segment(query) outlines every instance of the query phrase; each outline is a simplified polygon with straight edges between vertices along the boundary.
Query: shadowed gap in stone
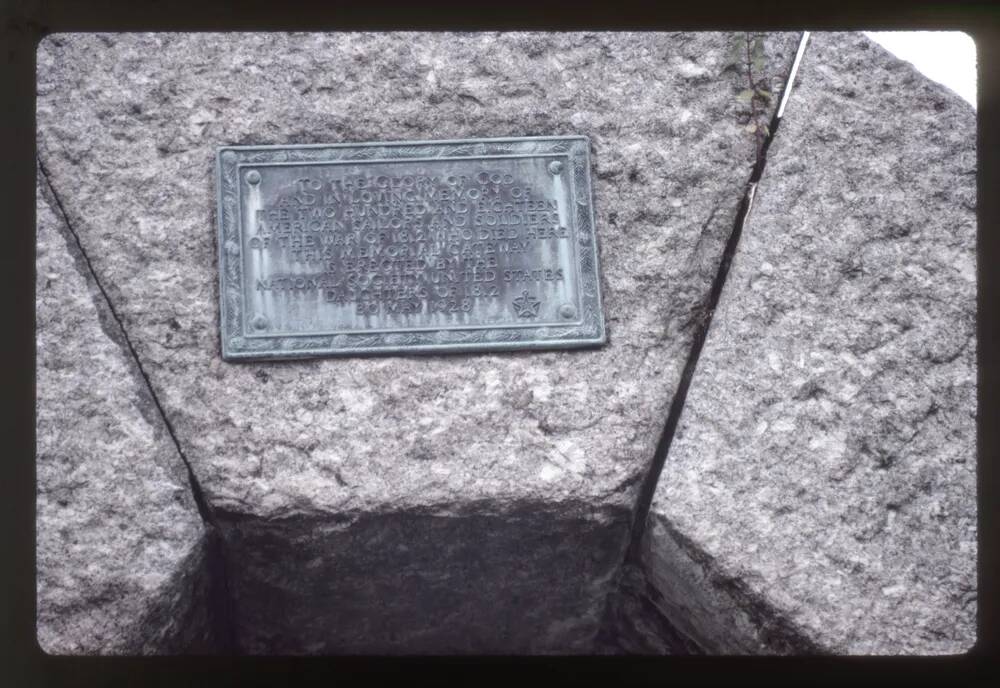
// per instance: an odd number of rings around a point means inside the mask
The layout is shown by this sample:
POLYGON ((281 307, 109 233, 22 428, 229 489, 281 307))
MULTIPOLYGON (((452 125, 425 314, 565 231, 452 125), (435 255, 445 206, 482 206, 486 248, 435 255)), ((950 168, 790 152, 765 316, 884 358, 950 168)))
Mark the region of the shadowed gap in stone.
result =
MULTIPOLYGON (((622 566, 620 579, 627 578, 631 568, 641 574, 641 546, 654 494, 669 453, 671 443, 684 407, 691 382, 706 339, 748 216, 751 209, 756 189, 766 166, 768 150, 775 136, 809 37, 809 32, 803 32, 777 107, 769 123, 767 133, 739 204, 733 227, 728 238, 705 305, 704 314, 695 333, 689 353, 648 472, 640 488, 630 534, 630 539, 622 566)), ((615 640, 608 635, 611 631, 602 626, 601 636, 606 644, 615 640)), ((690 651, 690 638, 679 644, 678 650, 685 652, 690 651)), ((671 634, 683 639, 683 634, 664 619, 672 628, 671 634)), ((608 600, 611 607, 611 598, 619 593, 613 592, 608 600)), ((610 620, 610 608, 605 618, 610 620)))
POLYGON ((587 504, 520 503, 494 514, 464 508, 458 512, 422 508, 376 513, 307 513, 269 518, 217 510, 229 551, 242 563, 230 579, 236 605, 235 623, 240 650, 252 654, 537 654, 588 653, 600 621, 607 589, 614 578, 629 523, 625 509, 591 511, 587 504))

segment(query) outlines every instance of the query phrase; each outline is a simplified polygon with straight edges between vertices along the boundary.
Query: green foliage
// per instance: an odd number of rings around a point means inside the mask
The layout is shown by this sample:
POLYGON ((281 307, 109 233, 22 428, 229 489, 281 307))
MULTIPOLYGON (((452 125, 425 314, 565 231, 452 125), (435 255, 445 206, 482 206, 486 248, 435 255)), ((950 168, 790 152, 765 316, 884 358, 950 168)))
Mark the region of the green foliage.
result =
POLYGON ((736 68, 743 86, 736 95, 738 120, 745 130, 754 137, 758 161, 759 160, 764 142, 769 134, 768 121, 768 109, 774 97, 770 89, 770 78, 766 74, 767 64, 764 35, 749 33, 736 34, 730 49, 729 63, 736 68))

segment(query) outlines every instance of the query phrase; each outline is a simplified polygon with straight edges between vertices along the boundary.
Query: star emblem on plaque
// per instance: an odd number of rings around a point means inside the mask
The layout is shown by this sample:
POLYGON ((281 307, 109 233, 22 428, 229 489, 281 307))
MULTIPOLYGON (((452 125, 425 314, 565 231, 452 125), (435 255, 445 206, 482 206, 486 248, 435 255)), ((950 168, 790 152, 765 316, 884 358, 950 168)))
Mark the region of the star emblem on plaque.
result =
POLYGON ((526 289, 522 295, 512 301, 513 308, 519 317, 526 318, 533 318, 538 316, 541 301, 530 295, 526 289))

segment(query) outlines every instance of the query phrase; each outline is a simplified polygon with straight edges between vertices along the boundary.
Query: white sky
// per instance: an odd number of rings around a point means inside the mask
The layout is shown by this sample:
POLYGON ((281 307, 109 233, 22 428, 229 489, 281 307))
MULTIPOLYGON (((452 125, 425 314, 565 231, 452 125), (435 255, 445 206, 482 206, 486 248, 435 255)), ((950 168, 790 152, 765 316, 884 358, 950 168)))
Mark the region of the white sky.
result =
POLYGON ((976 107, 976 48, 973 40, 967 33, 952 31, 893 31, 889 32, 863 32, 869 37, 898 57, 911 63, 926 76, 944 85, 976 107))

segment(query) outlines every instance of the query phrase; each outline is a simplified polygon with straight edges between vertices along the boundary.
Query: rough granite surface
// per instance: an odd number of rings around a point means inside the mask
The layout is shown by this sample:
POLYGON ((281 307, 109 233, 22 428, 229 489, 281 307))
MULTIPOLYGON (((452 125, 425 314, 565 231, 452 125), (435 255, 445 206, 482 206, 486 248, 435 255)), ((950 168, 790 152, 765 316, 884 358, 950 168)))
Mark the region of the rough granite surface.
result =
MULTIPOLYGON (((38 48, 38 139, 41 161, 103 285, 110 295, 223 530, 240 647, 255 652, 404 651, 403 644, 423 650, 586 651, 623 549, 639 482, 647 469, 752 164, 755 143, 738 120, 743 77, 729 63, 731 34, 433 34, 66 34, 47 37, 38 48), (609 344, 598 350, 490 355, 411 356, 231 364, 220 359, 213 154, 219 145, 341 142, 584 134, 592 143, 595 206, 609 344), (447 590, 462 613, 443 618, 440 598, 447 590), (506 636, 520 624, 545 631, 506 636), (481 561, 464 559, 489 540, 481 561)), ((796 34, 769 37, 767 70, 776 94, 794 53, 796 34)))
POLYGON ((645 564, 666 615, 709 650, 758 653, 814 651, 853 654, 955 654, 969 650, 976 640, 976 182, 975 113, 967 103, 858 34, 818 34, 811 37, 718 307, 655 496, 645 543, 645 564))
POLYGON ((204 528, 192 496, 184 465, 120 337, 120 333, 63 224, 41 193, 37 194, 37 212, 37 502, 37 637, 40 647, 48 654, 152 654, 207 651, 211 648, 211 629, 206 611, 204 528))

